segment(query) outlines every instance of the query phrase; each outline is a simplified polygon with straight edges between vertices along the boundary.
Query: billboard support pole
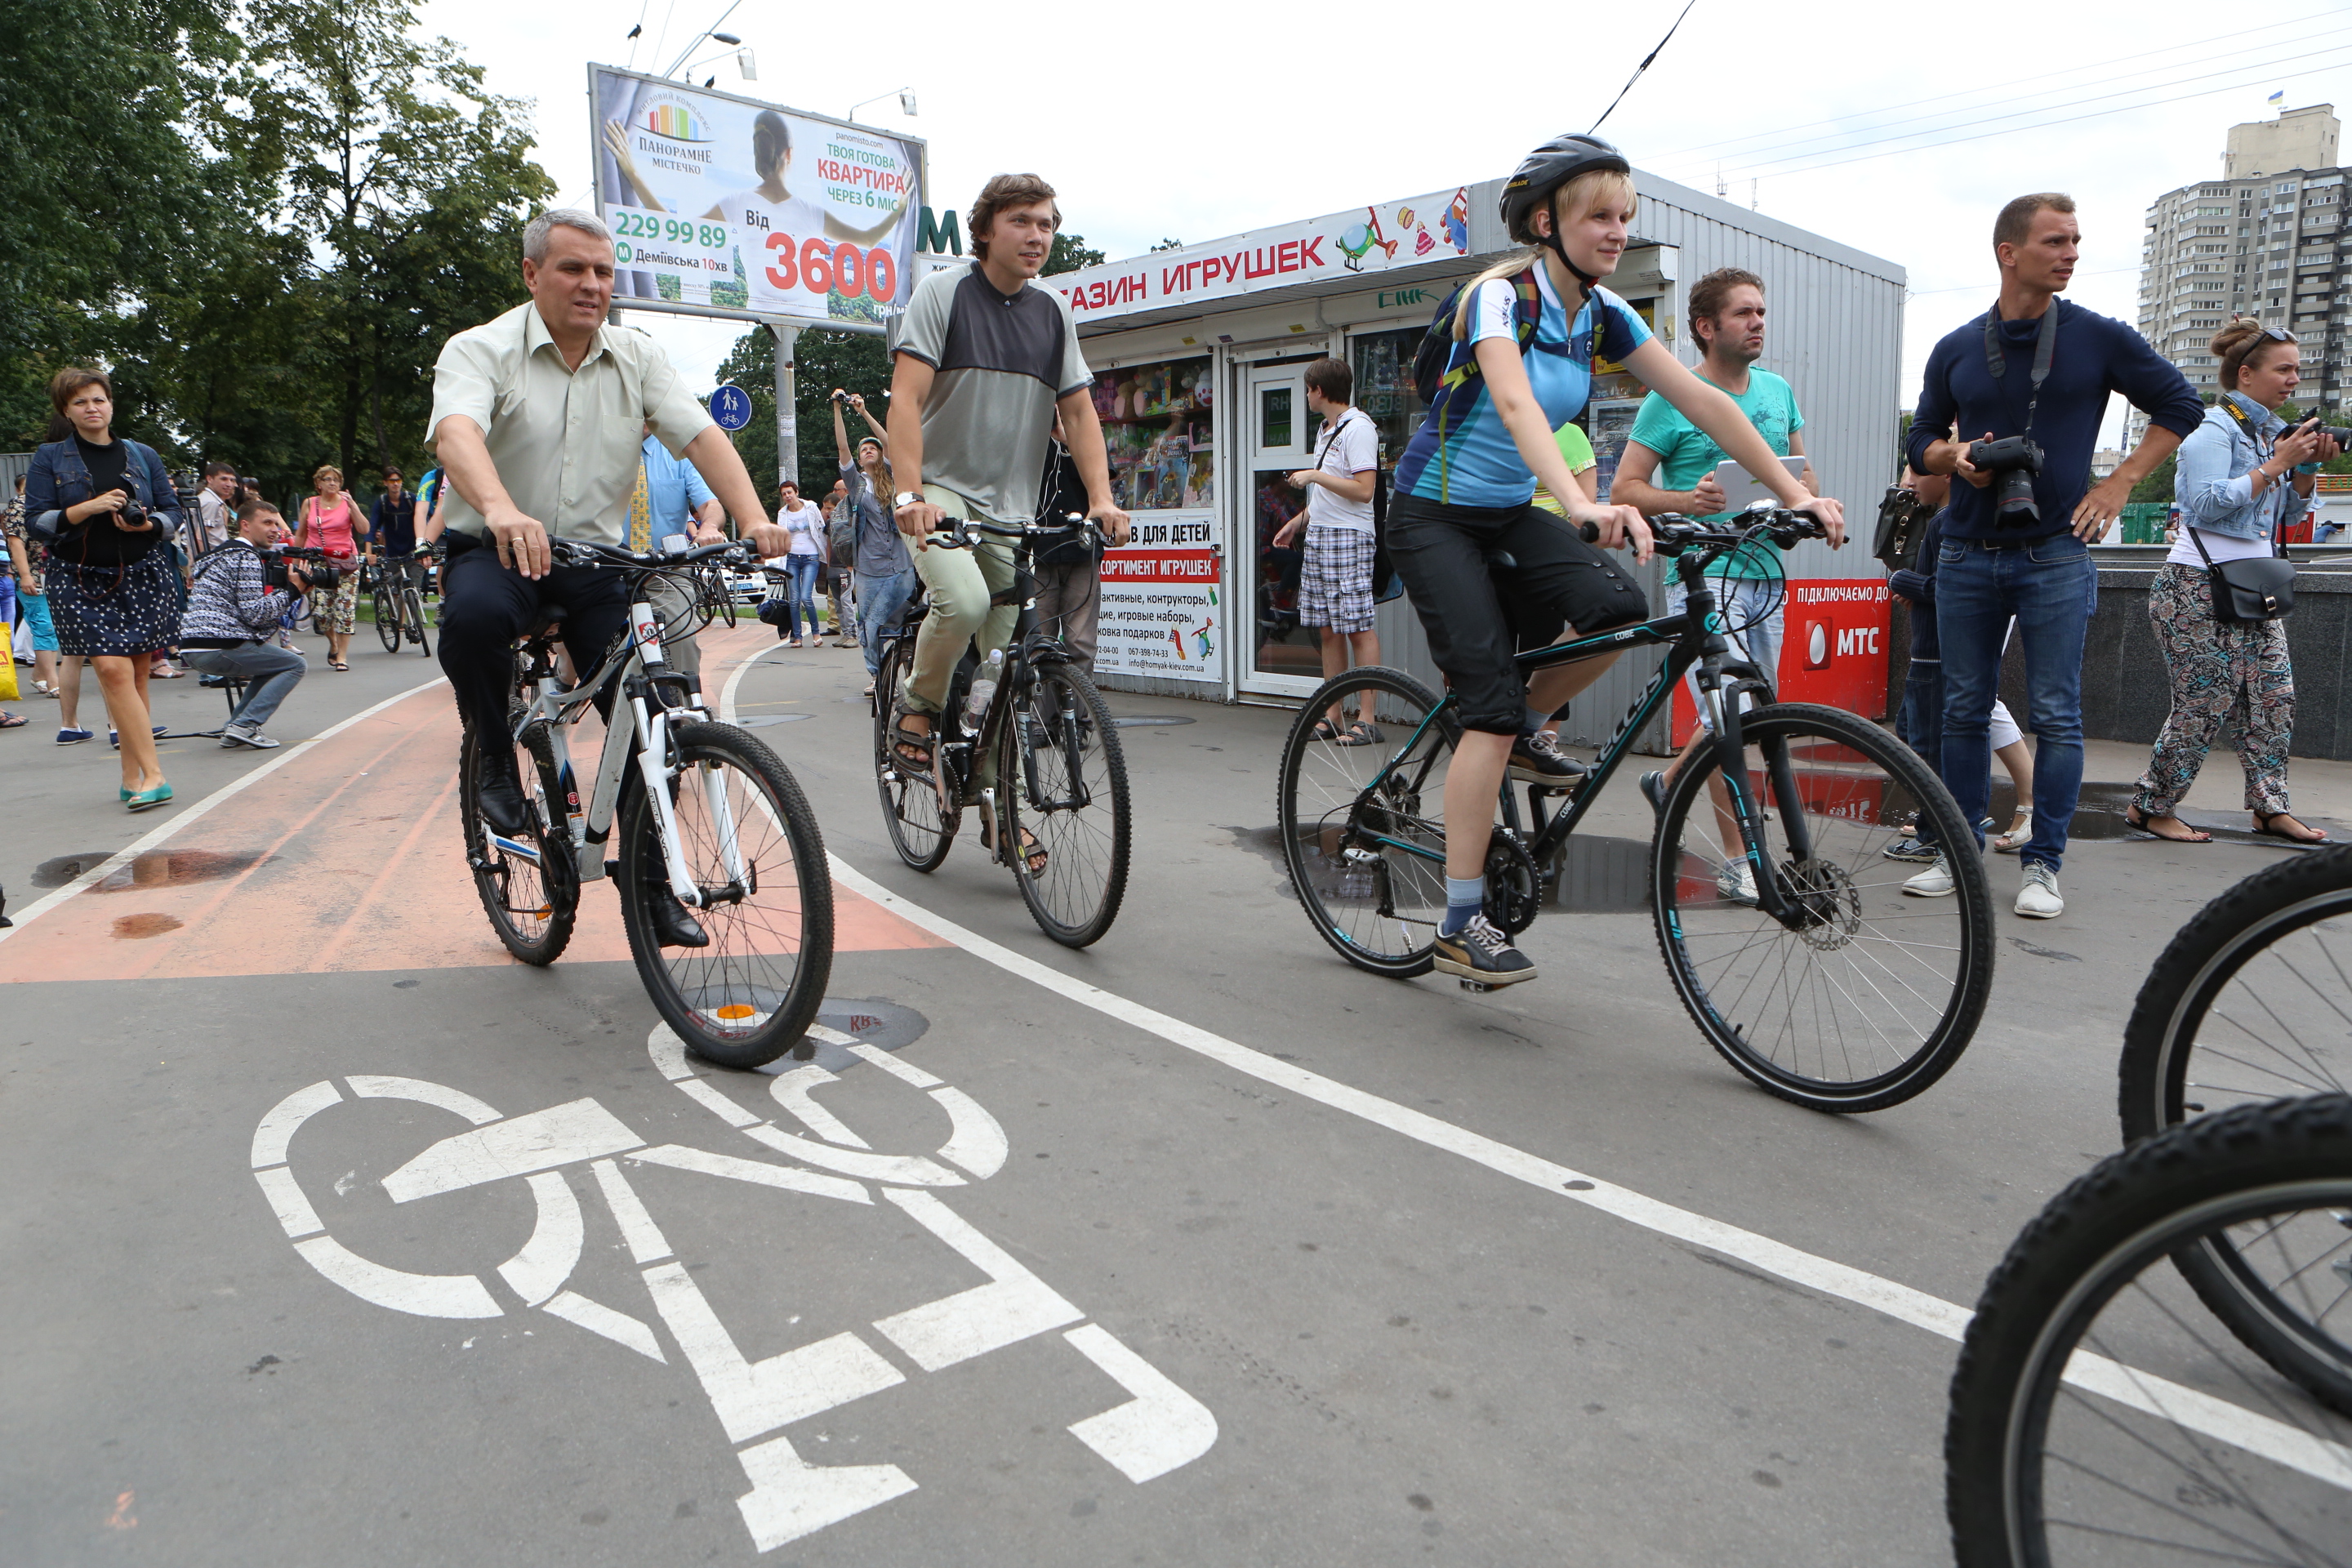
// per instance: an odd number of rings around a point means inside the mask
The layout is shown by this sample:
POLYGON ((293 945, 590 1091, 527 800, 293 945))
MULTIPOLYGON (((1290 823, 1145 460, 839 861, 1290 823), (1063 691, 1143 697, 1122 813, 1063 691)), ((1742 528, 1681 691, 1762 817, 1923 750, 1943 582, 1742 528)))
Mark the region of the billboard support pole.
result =
POLYGON ((800 329, 771 321, 770 328, 774 338, 778 475, 776 482, 799 481, 797 446, 797 414, 794 353, 800 329))

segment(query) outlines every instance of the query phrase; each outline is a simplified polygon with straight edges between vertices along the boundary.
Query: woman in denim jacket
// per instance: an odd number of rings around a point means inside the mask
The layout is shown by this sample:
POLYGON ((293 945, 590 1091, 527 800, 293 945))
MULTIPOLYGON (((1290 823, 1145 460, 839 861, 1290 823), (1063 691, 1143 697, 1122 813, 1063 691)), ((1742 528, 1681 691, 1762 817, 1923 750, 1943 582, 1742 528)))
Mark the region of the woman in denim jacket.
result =
POLYGON ((37 449, 27 474, 26 508, 30 528, 47 538, 50 611, 64 654, 86 656, 96 668, 121 749, 123 804, 135 813, 172 799, 157 754, 147 695, 151 653, 175 641, 181 601, 176 553, 170 543, 183 523, 181 506, 157 454, 142 444, 111 434, 111 382, 93 369, 67 368, 51 378, 52 440, 37 449))
POLYGON ((2226 624, 2215 618, 2207 563, 2273 553, 2275 540, 2307 510, 2315 479, 2297 468, 2337 455, 2336 444, 2315 431, 2290 435, 2275 412, 2299 384, 2299 351, 2291 334, 2239 319, 2210 340, 2221 370, 2221 400, 2183 442, 2177 458, 2176 497, 2183 519, 2179 536, 2149 592, 2149 616, 2169 671, 2172 708, 2126 816, 2130 825, 2173 842, 2210 842, 2176 816, 2223 722, 2235 714, 2249 808, 2257 832, 2303 844, 2326 843, 2326 836, 2290 816, 2285 777, 2294 710, 2287 638, 2281 620, 2226 624))

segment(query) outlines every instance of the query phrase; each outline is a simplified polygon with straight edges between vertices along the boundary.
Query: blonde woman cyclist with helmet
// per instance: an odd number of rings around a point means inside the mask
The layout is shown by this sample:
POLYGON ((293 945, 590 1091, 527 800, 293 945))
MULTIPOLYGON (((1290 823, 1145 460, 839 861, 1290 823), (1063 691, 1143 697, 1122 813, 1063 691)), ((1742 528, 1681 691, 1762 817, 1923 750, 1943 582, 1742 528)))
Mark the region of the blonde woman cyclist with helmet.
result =
POLYGON ((1601 551, 1630 546, 1638 562, 1650 556, 1650 531, 1635 509, 1591 501, 1570 477, 1553 431, 1583 410, 1597 358, 1619 362, 1770 488, 1782 505, 1817 516, 1833 546, 1843 542, 1843 508, 1791 479, 1732 399, 1681 365, 1623 300, 1601 285, 1621 260, 1636 203, 1629 163, 1606 141, 1567 134, 1536 148, 1505 184, 1499 208, 1506 231, 1526 247, 1477 276, 1458 293, 1444 381, 1399 464, 1389 521, 1391 553, 1425 629, 1433 658, 1461 698, 1464 732, 1445 783, 1447 909, 1434 943, 1435 968, 1493 986, 1533 979, 1536 968, 1481 911, 1493 805, 1507 776, 1557 784, 1581 771, 1543 730, 1549 714, 1602 674, 1612 660, 1593 658, 1522 679, 1512 661, 1517 639, 1589 635, 1646 617, 1644 595, 1601 551), (1513 557, 1508 616, 1488 571, 1489 552, 1513 557), (1570 527, 1530 502, 1538 485, 1563 504, 1570 527), (1601 549, 1583 542, 1574 525, 1596 526, 1601 549))

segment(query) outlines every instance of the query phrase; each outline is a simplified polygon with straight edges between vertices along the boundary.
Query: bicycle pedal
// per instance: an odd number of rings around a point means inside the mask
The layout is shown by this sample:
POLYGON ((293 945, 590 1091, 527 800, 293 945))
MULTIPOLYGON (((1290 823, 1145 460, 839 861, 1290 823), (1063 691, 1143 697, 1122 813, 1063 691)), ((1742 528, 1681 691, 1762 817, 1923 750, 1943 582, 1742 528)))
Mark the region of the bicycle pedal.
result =
POLYGON ((1496 987, 1486 982, 1462 977, 1458 982, 1462 988, 1472 993, 1484 994, 1493 992, 1496 987))

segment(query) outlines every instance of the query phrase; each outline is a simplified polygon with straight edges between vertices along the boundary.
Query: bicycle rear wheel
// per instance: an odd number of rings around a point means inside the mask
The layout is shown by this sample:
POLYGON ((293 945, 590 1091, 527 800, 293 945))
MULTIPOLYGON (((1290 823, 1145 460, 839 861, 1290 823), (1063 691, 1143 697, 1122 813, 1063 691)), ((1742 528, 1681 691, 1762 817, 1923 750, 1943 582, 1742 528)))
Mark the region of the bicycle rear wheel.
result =
POLYGON ((892 753, 890 720, 893 699, 911 658, 912 636, 894 640, 885 652, 875 685, 875 763, 883 814, 895 850, 909 867, 928 873, 942 863, 953 843, 961 820, 961 804, 942 808, 931 776, 912 773, 892 753))
POLYGON ((460 791, 465 845, 478 895, 501 942, 518 959, 540 967, 552 963, 566 948, 576 921, 579 886, 567 828, 556 828, 558 788, 551 780, 553 769, 543 734, 536 737, 537 747, 514 746, 503 736, 494 743, 509 745, 533 833, 529 840, 502 840, 493 836, 482 816, 479 797, 485 762, 481 735, 469 724, 461 744, 460 791))
POLYGON ((390 586, 384 578, 379 577, 373 584, 371 595, 371 607, 380 641, 387 653, 398 653, 401 645, 402 608, 398 593, 390 586))
POLYGON ((1299 710, 1284 745, 1277 788, 1278 829, 1291 884, 1320 937, 1349 962, 1373 973, 1410 978, 1430 972, 1438 921, 1445 910, 1443 803, 1446 774, 1461 733, 1452 708, 1413 677, 1394 668, 1365 666, 1328 680, 1299 710), (1316 739, 1316 728, 1334 707, 1353 723, 1370 696, 1380 740, 1367 745, 1316 739))
POLYGON ((815 1017, 829 973, 834 942, 831 879, 815 818, 788 769, 761 742, 732 725, 692 721, 675 726, 677 847, 687 870, 709 902, 687 911, 707 939, 705 945, 663 947, 656 916, 661 900, 676 905, 651 797, 642 784, 628 792, 619 856, 624 924, 638 972, 661 1016, 697 1054, 726 1067, 751 1068, 773 1060, 802 1040, 815 1017))
POLYGON ((1762 911, 1713 751, 1700 750, 1677 774, 1659 819, 1650 866, 1656 933, 1674 985, 1698 1028, 1734 1068, 1768 1091, 1818 1110, 1852 1112, 1881 1109, 1917 1095, 1947 1072, 1969 1043, 1989 994, 1993 963, 1989 888, 1975 853, 1950 857, 1956 892, 1944 900, 1906 897, 1900 889, 1911 868, 1884 856, 1915 807, 1943 844, 1974 843, 1947 790, 1909 748, 1869 721, 1829 707, 1778 703, 1743 716, 1751 784, 1772 814, 1761 826, 1765 858, 1783 894, 1800 908, 1792 927, 1762 911))
POLYGON ((1959 1568, 2073 1568, 2085 1564, 2352 1564, 2352 1423, 2308 1401, 2217 1334, 2164 1261, 2228 1231, 2266 1230, 2297 1258, 2310 1294, 2345 1297, 2339 1273, 2352 1247, 2352 1098, 2333 1096, 2243 1106, 2165 1131, 2103 1162, 2053 1201, 2022 1233, 1988 1281, 1964 1339, 1950 1394, 1945 1448, 1948 1514, 1959 1568))
POLYGON ((432 650, 426 626, 421 592, 412 586, 403 591, 402 599, 406 629, 419 647, 420 653, 428 658, 432 657, 432 650))
POLYGON ((1129 874, 1130 837, 1129 788, 1119 734, 1098 691, 1076 666, 1052 661, 1032 668, 1026 690, 1018 694, 1002 732, 998 784, 1016 882, 1032 916, 1047 936, 1069 947, 1087 947, 1108 931, 1119 911, 1129 874), (1042 851, 1045 863, 1034 876, 1029 868, 1042 851), (1034 847, 1024 844, 1024 831, 1037 840, 1034 847))

